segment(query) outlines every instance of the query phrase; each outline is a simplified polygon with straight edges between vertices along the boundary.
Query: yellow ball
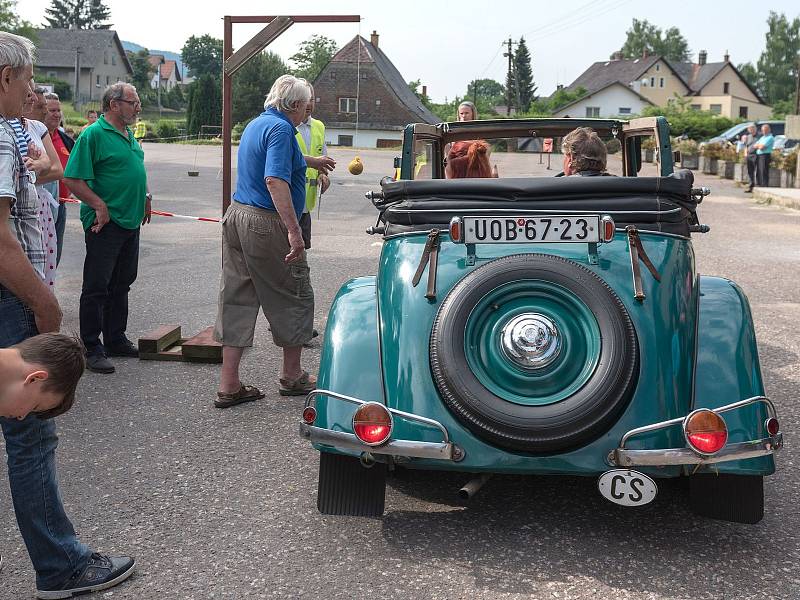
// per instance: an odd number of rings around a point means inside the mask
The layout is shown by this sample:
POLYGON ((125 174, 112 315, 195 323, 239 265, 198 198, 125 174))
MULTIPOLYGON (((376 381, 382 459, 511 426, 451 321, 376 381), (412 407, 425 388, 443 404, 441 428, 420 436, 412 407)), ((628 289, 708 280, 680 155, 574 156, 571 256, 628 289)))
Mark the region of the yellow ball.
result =
POLYGON ((359 156, 357 156, 349 163, 348 168, 349 172, 354 175, 360 175, 363 171, 364 166, 359 156))

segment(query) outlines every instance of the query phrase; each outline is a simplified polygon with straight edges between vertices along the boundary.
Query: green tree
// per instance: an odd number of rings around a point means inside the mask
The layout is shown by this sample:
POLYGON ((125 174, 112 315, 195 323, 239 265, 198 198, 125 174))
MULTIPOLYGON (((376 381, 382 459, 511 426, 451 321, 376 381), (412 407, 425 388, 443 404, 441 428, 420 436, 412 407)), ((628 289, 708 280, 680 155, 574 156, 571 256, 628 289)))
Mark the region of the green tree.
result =
POLYGON ((150 88, 150 83, 155 70, 148 60, 149 54, 148 49, 143 49, 137 52, 127 51, 126 53, 129 61, 132 67, 133 73, 131 79, 131 83, 139 90, 145 90, 150 88))
POLYGON ((408 82, 409 88, 421 102, 425 106, 430 109, 431 105, 431 102, 429 97, 423 95, 420 89, 421 84, 421 80, 418 79, 413 81, 408 82))
POLYGON ((162 94, 162 106, 176 110, 180 110, 184 108, 186 103, 183 91, 181 85, 176 85, 165 94, 162 94))
POLYGON ((298 52, 293 55, 290 60, 295 66, 294 73, 296 76, 304 78, 312 83, 338 50, 338 46, 334 40, 322 35, 314 34, 307 40, 300 44, 298 52))
POLYGON ((208 125, 217 126, 221 125, 221 114, 222 108, 221 89, 219 81, 210 74, 205 74, 192 84, 195 88, 191 95, 191 100, 187 112, 187 127, 189 134, 194 135, 200 133, 202 125, 208 125))
POLYGON ((771 11, 767 21, 769 28, 766 38, 766 46, 757 63, 758 83, 758 88, 762 91, 767 103, 772 105, 781 101, 794 99, 795 84, 798 73, 798 56, 800 56, 800 17, 790 22, 785 15, 771 11))
POLYGON ((505 103, 505 89, 502 84, 492 79, 485 78, 471 81, 468 85, 465 98, 471 100, 477 105, 482 105, 482 104, 494 106, 505 103))
POLYGON ((532 102, 535 98, 536 87, 533 80, 531 57, 523 36, 517 45, 513 60, 513 64, 515 81, 515 89, 511 90, 516 94, 516 106, 519 111, 524 112, 528 112, 532 102))
POLYGON ((112 25, 107 22, 110 17, 110 9, 104 4, 103 0, 51 0, 51 6, 45 10, 45 17, 48 27, 68 29, 74 27, 78 29, 107 29, 112 25))
POLYGON ((0 30, 24 36, 35 41, 35 29, 32 23, 20 18, 16 11, 17 0, 0 0, 0 30))
POLYGON ((263 112, 264 101, 267 93, 277 78, 288 72, 288 67, 278 55, 272 52, 264 52, 253 57, 233 76, 233 90, 232 120, 234 124, 246 121, 263 112))
POLYGON ((543 114, 552 114, 555 110, 584 96, 587 92, 586 88, 580 86, 572 91, 562 88, 555 91, 549 98, 538 100, 534 106, 534 111, 543 114))
POLYGON ((623 57, 630 59, 641 58, 645 52, 649 55, 659 55, 669 60, 683 62, 689 60, 690 54, 687 41, 676 27, 671 27, 664 32, 659 28, 645 20, 641 20, 634 18, 631 27, 626 33, 626 40, 622 48, 623 57))
POLYGON ((746 82, 750 84, 753 88, 758 88, 758 73, 756 69, 751 62, 747 62, 738 65, 737 69, 746 82))
POLYGON ((223 53, 223 40, 205 34, 199 37, 195 36, 191 36, 186 42, 183 47, 181 53, 183 61, 189 68, 189 74, 194 77, 198 78, 204 75, 211 75, 219 79, 222 73, 223 53))

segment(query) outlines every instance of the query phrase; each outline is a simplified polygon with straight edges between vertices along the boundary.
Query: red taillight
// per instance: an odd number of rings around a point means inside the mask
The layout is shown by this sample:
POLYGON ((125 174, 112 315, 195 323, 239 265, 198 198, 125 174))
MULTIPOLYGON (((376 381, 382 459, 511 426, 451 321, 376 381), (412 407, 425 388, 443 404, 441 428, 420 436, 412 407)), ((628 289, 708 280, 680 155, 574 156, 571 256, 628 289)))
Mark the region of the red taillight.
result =
POLYGON ((767 419, 765 423, 765 427, 767 431, 770 436, 774 436, 778 434, 780 430, 780 426, 777 418, 772 417, 767 419))
POLYGON ((309 406, 304 409, 302 414, 302 418, 305 423, 310 425, 313 424, 316 418, 317 412, 315 408, 311 406, 309 406))
POLYGON ((615 232, 615 224, 612 218, 608 216, 604 216, 601 220, 601 238, 603 242, 609 242, 613 240, 615 232))
POLYGON ((391 414, 385 406, 379 403, 371 402, 360 406, 356 411, 353 417, 353 430, 358 439, 364 443, 373 446, 385 443, 389 438, 391 434, 393 425, 391 414))
POLYGON ((691 413, 684 421, 684 430, 687 441, 694 450, 702 454, 714 454, 723 448, 727 441, 728 434, 725 422, 721 416, 708 409, 700 409, 691 413))
POLYGON ((453 242, 462 242, 462 222, 460 218, 454 217, 450 222, 449 229, 450 237, 453 242))

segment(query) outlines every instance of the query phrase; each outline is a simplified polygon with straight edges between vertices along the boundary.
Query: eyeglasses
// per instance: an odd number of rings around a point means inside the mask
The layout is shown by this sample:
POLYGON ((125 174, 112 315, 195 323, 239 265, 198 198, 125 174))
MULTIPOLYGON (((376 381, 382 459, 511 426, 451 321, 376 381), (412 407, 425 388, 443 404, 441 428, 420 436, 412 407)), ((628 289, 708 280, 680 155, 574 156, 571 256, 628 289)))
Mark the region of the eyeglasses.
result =
POLYGON ((118 99, 113 99, 119 102, 123 102, 131 105, 135 108, 141 108, 141 102, 139 101, 133 101, 120 98, 118 99))

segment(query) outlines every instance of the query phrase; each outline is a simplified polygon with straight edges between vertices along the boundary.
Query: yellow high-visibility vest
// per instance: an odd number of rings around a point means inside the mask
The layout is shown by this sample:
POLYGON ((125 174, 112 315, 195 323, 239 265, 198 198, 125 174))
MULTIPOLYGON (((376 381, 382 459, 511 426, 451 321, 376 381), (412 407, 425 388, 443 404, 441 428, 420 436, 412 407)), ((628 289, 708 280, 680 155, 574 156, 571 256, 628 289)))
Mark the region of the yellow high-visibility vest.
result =
MULTIPOLYGON (((300 132, 296 133, 296 138, 304 156, 318 157, 323 155, 323 151, 325 140, 325 127, 322 121, 309 117, 309 121, 311 137, 310 142, 312 148, 306 148, 304 139, 300 132)), ((317 199, 317 189, 319 173, 317 169, 308 167, 306 173, 306 207, 309 212, 315 208, 317 199)))
POLYGON ((134 132, 134 138, 138 140, 143 139, 146 135, 146 126, 143 120, 139 120, 136 124, 134 132))

